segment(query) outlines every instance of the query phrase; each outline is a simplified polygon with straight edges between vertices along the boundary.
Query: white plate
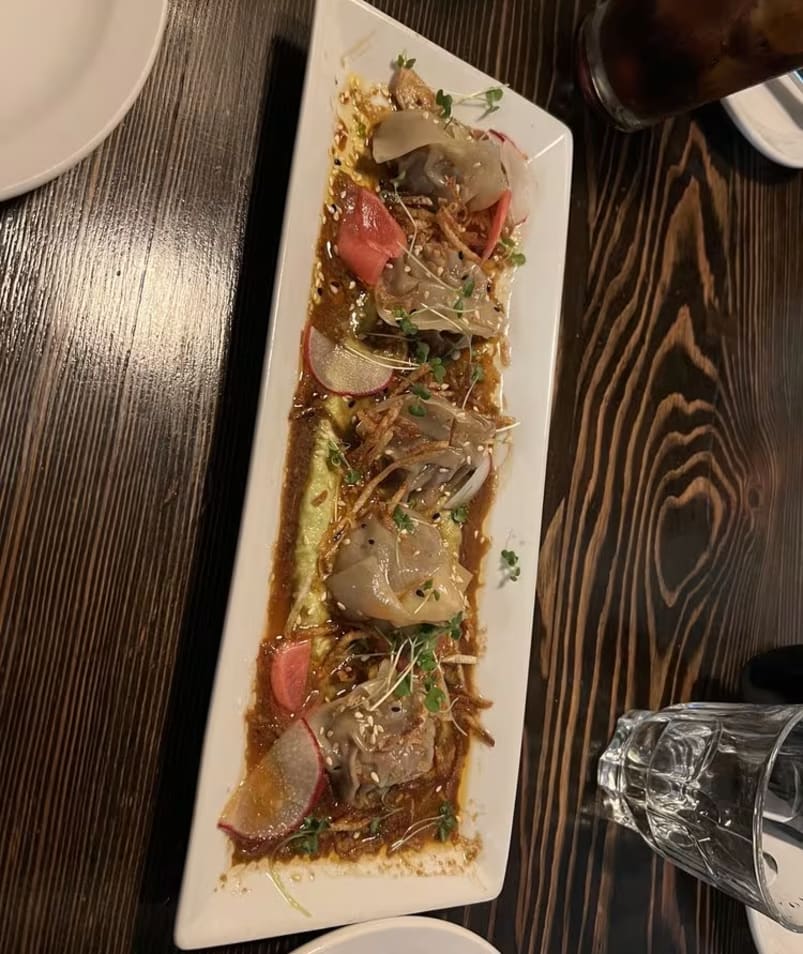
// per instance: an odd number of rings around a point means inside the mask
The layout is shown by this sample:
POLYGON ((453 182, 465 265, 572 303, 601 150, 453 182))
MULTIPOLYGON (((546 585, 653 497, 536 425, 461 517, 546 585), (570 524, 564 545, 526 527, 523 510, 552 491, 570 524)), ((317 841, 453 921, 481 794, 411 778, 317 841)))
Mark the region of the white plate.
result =
POLYGON ((142 87, 153 65, 166 20, 167 0, 0 0, 0 201, 27 192, 67 170, 99 145, 123 119, 142 87))
POLYGON ((385 954, 443 954, 499 954, 498 950, 474 933, 448 922, 422 917, 405 917, 370 922, 341 929, 323 936, 296 950, 293 954, 385 954))
POLYGON ((477 669, 478 689, 495 703, 484 722, 497 741, 495 748, 473 745, 463 793, 463 830, 482 839, 476 861, 467 865, 454 847, 422 857, 423 875, 399 861, 342 866, 327 862, 299 864, 284 881, 313 917, 307 918, 285 903, 262 868, 239 869, 220 882, 231 857, 227 838, 215 828, 218 814, 243 771, 244 715, 251 698, 254 663, 263 632, 273 544, 276 537, 290 407, 298 372, 299 344, 307 309, 314 256, 329 169, 336 86, 351 70, 375 82, 389 79, 392 59, 405 49, 432 86, 472 92, 497 83, 359 0, 320 0, 317 8, 283 234, 268 353, 244 513, 222 645, 211 705, 175 935, 178 946, 190 949, 492 899, 500 892, 505 873, 514 807, 530 651, 554 361, 557 343, 570 195, 572 140, 568 128, 514 92, 507 91, 492 124, 510 134, 530 156, 535 193, 524 246, 527 262, 517 273, 511 310, 512 363, 504 378, 509 412, 522 420, 487 527, 493 543, 480 600, 480 619, 488 631, 488 652, 477 669), (499 552, 508 545, 520 553, 521 579, 500 588, 499 552))
POLYGON ((746 138, 761 152, 776 163, 793 168, 803 168, 803 84, 792 74, 750 88, 726 98, 723 103, 734 122, 746 138))
POLYGON ((764 915, 748 907, 747 914, 754 941, 759 954, 803 954, 803 935, 788 930, 764 915))
MULTIPOLYGON (((798 845, 775 836, 765 831, 762 847, 774 858, 778 869, 786 874, 783 883, 786 890, 778 893, 784 899, 780 904, 799 904, 803 893, 803 854, 798 845), (791 899, 788 890, 794 887, 791 899)), ((785 928, 765 915, 747 907, 748 920, 759 954, 803 954, 803 933, 796 933, 785 928)), ((769 875, 769 885, 771 889, 773 875, 769 875)))

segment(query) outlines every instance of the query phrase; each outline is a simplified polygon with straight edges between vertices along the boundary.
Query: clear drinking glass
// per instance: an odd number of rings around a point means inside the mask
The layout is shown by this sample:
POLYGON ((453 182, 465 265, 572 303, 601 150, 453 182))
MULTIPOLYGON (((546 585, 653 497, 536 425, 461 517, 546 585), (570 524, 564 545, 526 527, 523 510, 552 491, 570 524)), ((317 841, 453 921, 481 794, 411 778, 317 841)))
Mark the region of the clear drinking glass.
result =
POLYGON ((635 130, 790 71, 803 65, 803 3, 799 0, 602 0, 584 21, 580 32, 578 50, 578 79, 587 101, 622 130, 635 130))
POLYGON ((612 819, 639 832, 654 850, 673 863, 768 916, 789 929, 803 933, 803 706, 767 706, 696 703, 676 706, 658 712, 630 711, 619 720, 614 738, 599 762, 598 777, 612 819))

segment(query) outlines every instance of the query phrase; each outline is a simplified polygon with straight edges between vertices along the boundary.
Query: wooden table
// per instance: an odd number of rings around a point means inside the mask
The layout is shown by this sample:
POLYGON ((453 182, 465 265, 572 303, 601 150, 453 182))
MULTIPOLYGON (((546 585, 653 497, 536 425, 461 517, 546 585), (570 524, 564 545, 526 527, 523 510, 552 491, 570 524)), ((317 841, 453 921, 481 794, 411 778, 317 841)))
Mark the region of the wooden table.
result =
MULTIPOLYGON (((124 124, 98 152, 57 182, 0 208, 0 772, 1 779, 0 949, 5 953, 172 951, 171 936, 206 711, 234 554, 265 342, 272 278, 311 17, 311 4, 277 0, 173 0, 164 48, 144 94, 124 124)), ((742 664, 759 649, 801 641, 803 614, 803 180, 752 152, 716 106, 630 139, 600 127, 580 103, 571 70, 572 37, 588 0, 384 0, 381 7, 567 120, 576 136, 573 203, 522 771, 508 879, 499 901, 445 914, 489 938, 505 954, 742 954, 753 950, 742 908, 659 862, 635 837, 600 820, 595 812, 594 765, 620 711, 690 699, 733 698, 742 664)), ((247 948, 277 954, 293 949, 293 938, 247 948)))

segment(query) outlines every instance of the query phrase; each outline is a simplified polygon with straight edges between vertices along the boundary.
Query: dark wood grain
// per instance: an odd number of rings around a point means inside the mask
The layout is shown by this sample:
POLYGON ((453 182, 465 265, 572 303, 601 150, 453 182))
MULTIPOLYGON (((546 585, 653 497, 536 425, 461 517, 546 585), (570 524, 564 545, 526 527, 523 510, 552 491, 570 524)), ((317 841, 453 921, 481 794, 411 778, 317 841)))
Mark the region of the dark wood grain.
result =
MULTIPOLYGON (((62 179, 0 208, 0 773, 1 779, 0 952, 172 952, 171 936, 205 718, 235 546, 266 336, 272 279, 312 7, 274 0, 174 0, 158 66, 132 113, 101 149, 62 179)), ((594 787, 595 762, 621 710, 698 698, 734 698, 741 666, 757 650, 803 641, 803 266, 801 177, 771 166, 743 142, 716 106, 630 139, 601 127, 579 102, 572 75, 572 36, 589 3, 569 0, 388 0, 379 6, 561 116, 576 134, 573 203, 522 769, 508 878, 497 902, 442 913, 489 938, 505 954, 745 954, 753 950, 741 908, 657 860, 634 836, 601 820, 594 787)), ((227 950, 284 954, 299 941, 288 938, 227 950)))

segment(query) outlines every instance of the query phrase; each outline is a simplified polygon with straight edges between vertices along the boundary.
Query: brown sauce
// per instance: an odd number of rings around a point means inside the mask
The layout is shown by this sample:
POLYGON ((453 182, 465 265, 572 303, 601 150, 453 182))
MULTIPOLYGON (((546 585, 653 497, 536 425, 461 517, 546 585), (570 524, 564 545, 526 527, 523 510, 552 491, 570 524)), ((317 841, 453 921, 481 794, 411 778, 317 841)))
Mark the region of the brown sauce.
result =
MULTIPOLYGON (((266 856, 276 860, 298 854, 330 854, 346 859, 380 853, 422 819, 437 818, 444 803, 449 803, 459 815, 459 796, 466 758, 471 745, 482 744, 475 733, 459 727, 456 721, 443 720, 437 723, 434 767, 422 777, 394 786, 359 809, 340 803, 329 783, 313 812, 315 819, 325 819, 327 827, 316 844, 303 846, 288 839, 254 848, 235 845, 235 863, 266 856)), ((292 406, 278 539, 275 548, 265 635, 258 655, 253 704, 247 716, 247 766, 253 768, 288 725, 288 715, 277 706, 270 687, 270 667, 277 637, 283 636, 293 600, 296 543, 304 493, 308 483, 317 428, 326 411, 325 396, 300 355, 299 381, 292 406)), ((314 327, 336 341, 382 328, 371 309, 366 290, 345 267, 335 252, 338 227, 338 195, 348 170, 354 167, 346 160, 351 146, 348 136, 341 133, 334 142, 331 187, 324 208, 308 319, 314 327)), ((506 423, 499 406, 499 372, 501 340, 477 343, 470 355, 466 349, 449 356, 444 384, 456 405, 468 398, 467 406, 501 424, 506 423), (482 367, 483 380, 471 382, 472 367, 482 367)), ((482 529, 493 499, 495 481, 490 478, 469 506, 460 548, 460 563, 472 573, 460 638, 451 651, 474 656, 481 652, 483 637, 477 627, 477 595, 488 545, 482 529)), ((364 652, 340 656, 339 642, 356 627, 329 600, 327 621, 322 627, 331 650, 313 665, 311 686, 321 699, 343 694, 370 676, 371 635, 360 643, 364 652)), ((480 714, 485 702, 477 698, 469 664, 445 676, 457 712, 480 714)), ((435 823, 410 839, 404 850, 415 849, 440 836, 435 823)), ((353 420, 347 427, 334 429, 346 448, 356 444, 353 420)), ((355 411, 386 396, 382 394, 352 402, 355 411)), ((362 489, 340 486, 346 503, 362 489)), ((394 373, 388 392, 402 385, 403 375, 394 373)), ((371 166, 358 156, 362 174, 371 166)), ((452 520, 446 510, 437 519, 452 520)), ((447 833, 449 839, 459 837, 458 830, 447 833)), ((399 341, 387 346, 398 353, 399 341)))

